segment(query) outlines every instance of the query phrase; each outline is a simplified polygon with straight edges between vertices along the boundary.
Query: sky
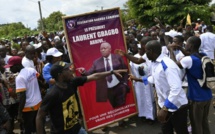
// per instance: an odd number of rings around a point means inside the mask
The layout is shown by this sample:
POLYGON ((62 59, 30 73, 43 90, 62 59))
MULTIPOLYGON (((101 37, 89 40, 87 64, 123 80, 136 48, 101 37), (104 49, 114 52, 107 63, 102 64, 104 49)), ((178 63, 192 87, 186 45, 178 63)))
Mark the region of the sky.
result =
POLYGON ((103 6, 103 9, 107 9, 115 7, 118 7, 123 8, 123 4, 126 3, 127 0, 0 0, 0 24, 3 24, 15 22, 22 22, 26 27, 30 27, 32 29, 37 27, 37 22, 40 18, 39 11, 38 1, 40 1, 41 5, 42 15, 44 17, 48 17, 51 13, 55 11, 59 11, 69 16, 74 15, 90 12, 97 10, 100 10, 103 6))
MULTIPOLYGON (((40 19, 38 1, 42 2, 41 3, 42 16, 44 17, 48 17, 52 12, 56 11, 60 11, 64 14, 71 16, 72 15, 82 14, 83 13, 90 12, 101 9, 102 6, 104 8, 102 9, 107 9, 115 7, 118 7, 123 8, 123 4, 128 0, 0 0, 0 24, 10 23, 15 22, 22 22, 26 27, 30 27, 32 29, 37 27, 37 21, 40 19)), ((212 1, 214 4, 215 0, 212 1)))

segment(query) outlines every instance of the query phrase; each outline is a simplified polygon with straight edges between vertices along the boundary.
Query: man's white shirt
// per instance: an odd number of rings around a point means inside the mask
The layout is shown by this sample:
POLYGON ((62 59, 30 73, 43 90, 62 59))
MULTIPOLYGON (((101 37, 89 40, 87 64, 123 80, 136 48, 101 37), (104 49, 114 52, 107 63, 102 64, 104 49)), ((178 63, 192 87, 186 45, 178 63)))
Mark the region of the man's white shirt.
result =
MULTIPOLYGON (((152 74, 149 78, 148 76, 148 81, 155 84, 156 89, 158 97, 158 103, 161 108, 164 106, 164 103, 167 98, 171 103, 172 103, 178 108, 179 108, 183 105, 187 104, 188 102, 185 92, 182 88, 181 74, 180 71, 179 67, 169 58, 161 54, 156 60, 156 61, 151 63, 151 74, 152 74), (164 64, 166 65, 162 65, 162 61, 164 64)), ((174 109, 169 109, 170 113, 171 112, 177 111, 174 109)))
POLYGON ((215 34, 214 34, 210 32, 206 32, 206 33, 200 35, 201 42, 200 51, 206 54, 208 54, 206 55, 212 59, 214 59, 214 55, 215 43, 215 34))

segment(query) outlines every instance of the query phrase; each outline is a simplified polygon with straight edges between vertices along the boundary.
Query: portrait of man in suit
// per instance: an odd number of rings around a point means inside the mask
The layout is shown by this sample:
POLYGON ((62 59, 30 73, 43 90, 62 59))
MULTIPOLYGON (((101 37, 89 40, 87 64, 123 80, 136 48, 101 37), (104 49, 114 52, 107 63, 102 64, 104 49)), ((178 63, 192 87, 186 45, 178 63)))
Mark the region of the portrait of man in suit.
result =
MULTIPOLYGON (((126 73, 127 74, 122 74, 123 77, 120 77, 116 76, 113 74, 103 79, 100 79, 96 81, 96 102, 107 102, 109 99, 109 101, 113 108, 115 108, 124 105, 126 101, 126 95, 129 91, 129 88, 127 84, 128 82, 128 74, 126 73)), ((120 69, 127 69, 127 67, 124 62, 121 56, 114 54, 111 53, 111 45, 107 42, 103 42, 100 46, 100 52, 102 56, 94 61, 90 69, 86 71, 81 72, 83 76, 84 75, 89 75, 94 73, 108 71, 120 69)))

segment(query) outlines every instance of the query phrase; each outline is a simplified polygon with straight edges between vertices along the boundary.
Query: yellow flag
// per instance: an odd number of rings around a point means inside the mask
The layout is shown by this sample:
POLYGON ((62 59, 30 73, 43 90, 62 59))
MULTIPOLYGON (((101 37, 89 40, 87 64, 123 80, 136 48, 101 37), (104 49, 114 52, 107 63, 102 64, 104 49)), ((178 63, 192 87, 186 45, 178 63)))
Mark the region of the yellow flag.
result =
POLYGON ((191 18, 189 14, 190 13, 187 14, 186 25, 191 25, 191 18))

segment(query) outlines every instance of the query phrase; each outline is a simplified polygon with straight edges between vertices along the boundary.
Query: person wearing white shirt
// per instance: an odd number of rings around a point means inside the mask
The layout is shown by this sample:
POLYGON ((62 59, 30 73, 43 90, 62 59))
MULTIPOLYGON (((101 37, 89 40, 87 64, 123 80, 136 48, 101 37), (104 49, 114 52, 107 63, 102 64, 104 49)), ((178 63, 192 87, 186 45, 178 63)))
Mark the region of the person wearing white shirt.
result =
POLYGON ((202 79, 203 75, 202 65, 201 61, 201 57, 205 56, 205 54, 203 53, 199 53, 199 49, 201 42, 200 38, 195 36, 193 36, 188 39, 186 47, 186 50, 190 52, 190 55, 183 58, 178 62, 176 62, 180 68, 182 68, 186 69, 187 74, 188 86, 188 92, 187 96, 190 101, 189 110, 189 115, 191 123, 192 129, 192 133, 195 134, 210 134, 209 124, 208 115, 210 110, 210 106, 212 97, 212 91, 208 87, 202 86, 202 88, 198 82, 198 79, 202 79))
POLYGON ((16 78, 16 93, 19 93, 20 97, 20 99, 18 111, 17 120, 25 122, 23 124, 25 129, 25 133, 28 134, 37 132, 36 131, 36 123, 35 121, 38 109, 39 109, 42 100, 41 95, 41 94, 37 78, 39 75, 35 69, 28 67, 23 68, 23 67, 21 64, 22 59, 18 56, 13 56, 6 66, 3 67, 8 68, 10 68, 11 72, 16 73, 20 72, 16 78))
POLYGON ((200 51, 204 53, 209 57, 212 59, 214 59, 214 55, 215 43, 215 34, 211 33, 213 32, 213 30, 212 26, 208 26, 207 28, 207 32, 200 35, 201 42, 200 51))
MULTIPOLYGON (((145 85, 141 82, 137 82, 133 81, 134 88, 135 90, 137 103, 138 111, 138 117, 141 117, 141 119, 146 120, 150 125, 153 124, 153 123, 155 119, 155 103, 154 94, 154 89, 152 86, 152 84, 145 85)), ((132 74, 138 78, 145 76, 149 76, 151 67, 150 65, 151 63, 150 61, 139 64, 136 64, 131 61, 130 64, 132 74)), ((137 54, 133 56, 139 58, 141 57, 147 60, 146 54, 143 53, 145 53, 145 49, 143 52, 141 48, 140 47, 138 55, 137 54)), ((141 45, 147 43, 144 43, 148 40, 145 40, 149 37, 143 37, 141 40, 141 45)))
POLYGON ((151 68, 151 76, 148 77, 138 78, 131 76, 130 79, 143 82, 146 85, 150 83, 154 83, 156 88, 158 99, 158 104, 160 108, 159 112, 158 113, 158 119, 162 124, 162 132, 165 134, 169 133, 173 133, 174 129, 177 134, 188 134, 187 125, 187 107, 188 101, 185 92, 182 88, 182 84, 180 74, 180 70, 176 63, 168 57, 164 56, 161 52, 161 46, 159 42, 157 41, 149 41, 146 45, 146 54, 148 58, 148 59, 152 61, 151 68))
POLYGON ((23 57, 22 62, 23 67, 26 67, 35 68, 33 60, 35 57, 35 47, 32 45, 28 45, 26 48, 26 53, 25 51, 26 55, 23 57))

